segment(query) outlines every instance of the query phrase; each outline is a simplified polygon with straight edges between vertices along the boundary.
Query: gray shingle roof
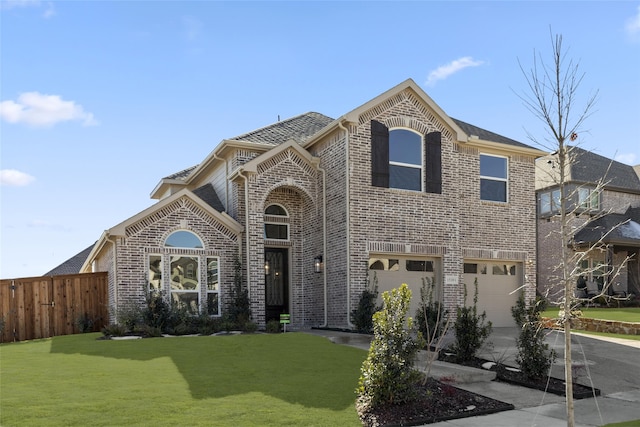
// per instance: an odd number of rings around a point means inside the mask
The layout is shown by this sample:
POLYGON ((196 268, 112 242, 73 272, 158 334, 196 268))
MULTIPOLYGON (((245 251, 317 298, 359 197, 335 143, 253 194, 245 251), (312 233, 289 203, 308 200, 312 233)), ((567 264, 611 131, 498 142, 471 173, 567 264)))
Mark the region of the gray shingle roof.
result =
POLYGON ((586 182, 596 182, 602 179, 606 187, 612 187, 629 190, 640 191, 640 180, 633 167, 607 158, 576 146, 570 146, 569 148, 571 155, 575 155, 575 159, 571 165, 571 178, 573 181, 586 182))
POLYGON ((223 205, 220 200, 214 188, 211 184, 206 184, 194 190, 193 189, 193 193, 219 212, 223 212, 225 210, 223 205))
POLYGON ((454 118, 450 118, 468 135, 473 135, 478 136, 479 139, 489 141, 520 147, 527 148, 532 148, 530 146, 520 142, 503 136, 487 130, 465 122, 454 118))
POLYGON ((640 246, 640 224, 634 221, 626 214, 617 214, 614 213, 605 215, 590 222, 573 236, 575 244, 592 244, 601 241, 603 243, 634 246, 640 246))
POLYGON ((46 273, 42 276, 53 276, 71 274, 78 274, 82 266, 87 259, 89 255, 95 244, 93 244, 82 251, 46 273))
POLYGON ((190 167, 183 170, 170 175, 162 179, 168 179, 183 180, 198 166, 196 165, 191 167, 190 167))
POLYGON ((308 112, 273 124, 262 128, 230 139, 253 142, 262 144, 277 145, 292 139, 299 143, 303 143, 320 130, 335 120, 320 113, 312 112, 308 112))

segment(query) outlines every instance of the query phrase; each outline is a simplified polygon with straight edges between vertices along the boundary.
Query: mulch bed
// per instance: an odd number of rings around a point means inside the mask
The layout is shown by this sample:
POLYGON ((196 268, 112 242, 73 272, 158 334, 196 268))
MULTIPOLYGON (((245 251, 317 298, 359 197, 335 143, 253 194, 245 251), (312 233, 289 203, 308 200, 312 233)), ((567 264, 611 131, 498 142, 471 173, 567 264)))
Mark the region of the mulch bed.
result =
MULTIPOLYGON (((564 379, 555 378, 553 377, 537 379, 532 379, 528 378, 516 368, 507 365, 497 364, 490 369, 496 371, 496 380, 509 383, 520 386, 548 392, 556 395, 565 396, 566 392, 565 383, 564 379)), ((596 396, 600 396, 601 392, 599 389, 577 383, 573 383, 573 395, 574 399, 582 399, 596 396)), ((475 359, 463 364, 475 368, 486 369, 482 366, 492 362, 484 359, 475 358, 475 359)), ((454 359, 449 355, 441 353, 439 360, 452 363, 456 363, 454 359)))
POLYGON ((414 426, 461 418, 483 415, 514 409, 513 405, 470 392, 436 380, 429 378, 425 384, 416 383, 416 389, 418 393, 418 397, 415 401, 405 404, 381 406, 369 411, 364 411, 356 401, 356 406, 363 426, 368 427, 414 426))

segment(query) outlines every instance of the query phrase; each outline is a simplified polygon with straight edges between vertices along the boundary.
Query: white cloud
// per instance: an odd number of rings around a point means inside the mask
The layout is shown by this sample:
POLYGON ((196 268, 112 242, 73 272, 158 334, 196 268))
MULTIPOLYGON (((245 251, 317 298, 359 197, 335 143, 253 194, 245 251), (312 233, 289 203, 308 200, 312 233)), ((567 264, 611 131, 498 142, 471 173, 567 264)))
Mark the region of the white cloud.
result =
POLYGON ((0 0, 0 4, 2 9, 10 9, 26 7, 33 7, 40 8, 43 4, 46 5, 46 9, 43 13, 42 16, 46 19, 50 18, 55 15, 55 11, 53 3, 51 1, 44 3, 39 0, 0 0))
POLYGON ((475 60, 471 57, 467 56, 455 60, 445 65, 441 66, 434 70, 430 72, 425 85, 432 86, 438 81, 445 79, 457 72, 469 67, 474 67, 482 65, 485 62, 475 60))
POLYGON ((640 34, 640 6, 638 6, 637 10, 635 15, 627 20, 625 27, 625 29, 628 35, 633 36, 640 34))
POLYGON ((615 156, 615 160, 619 162, 624 163, 628 165, 632 165, 632 166, 637 164, 637 157, 635 153, 629 153, 625 154, 619 154, 615 156))
POLYGON ((26 173, 17 170, 11 169, 4 169, 0 171, 0 185, 7 186, 26 186, 35 181, 34 177, 26 173))
POLYGON ((77 104, 73 101, 66 101, 57 95, 47 95, 36 92, 28 92, 20 94, 17 101, 9 100, 0 102, 0 117, 4 120, 10 123, 24 123, 31 126, 38 127, 48 127, 60 122, 69 121, 82 121, 83 125, 89 126, 98 124, 92 113, 85 112, 82 106, 77 104))

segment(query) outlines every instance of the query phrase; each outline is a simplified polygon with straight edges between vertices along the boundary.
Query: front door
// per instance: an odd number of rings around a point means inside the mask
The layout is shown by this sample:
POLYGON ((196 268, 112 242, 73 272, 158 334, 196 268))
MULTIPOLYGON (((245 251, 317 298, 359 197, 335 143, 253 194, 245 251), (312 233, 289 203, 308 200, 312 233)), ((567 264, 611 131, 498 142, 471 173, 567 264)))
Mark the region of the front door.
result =
POLYGON ((289 313, 288 296, 288 250, 284 248, 265 248, 265 321, 278 320, 281 313, 289 313))

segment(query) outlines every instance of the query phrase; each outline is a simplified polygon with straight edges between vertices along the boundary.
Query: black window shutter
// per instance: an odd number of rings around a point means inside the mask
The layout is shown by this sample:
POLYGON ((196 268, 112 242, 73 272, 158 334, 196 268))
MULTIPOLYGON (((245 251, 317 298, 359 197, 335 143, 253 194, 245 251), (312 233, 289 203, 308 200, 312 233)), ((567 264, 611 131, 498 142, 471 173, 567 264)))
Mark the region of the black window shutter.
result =
POLYGON ((425 150, 426 160, 425 164, 426 168, 425 175, 425 192, 440 194, 442 193, 442 185, 441 148, 441 132, 433 132, 425 135, 425 150))
POLYGON ((385 125, 377 121, 373 120, 371 122, 371 155, 372 177, 372 186, 389 188, 389 130, 385 125))

